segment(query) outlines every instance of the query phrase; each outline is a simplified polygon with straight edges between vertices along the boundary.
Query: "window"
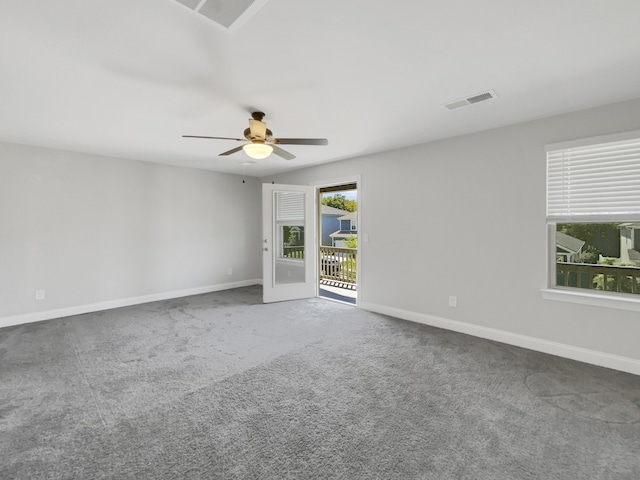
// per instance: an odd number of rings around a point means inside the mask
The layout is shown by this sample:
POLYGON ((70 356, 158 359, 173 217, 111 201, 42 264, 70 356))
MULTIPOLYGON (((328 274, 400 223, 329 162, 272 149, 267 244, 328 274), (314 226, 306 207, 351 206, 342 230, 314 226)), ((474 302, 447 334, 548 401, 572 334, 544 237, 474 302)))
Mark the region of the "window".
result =
POLYGON ((597 138, 563 144, 555 144, 547 147, 547 217, 550 259, 549 286, 558 290, 581 291, 613 297, 630 297, 640 301, 640 131, 623 134, 597 138))
POLYGON ((280 225, 281 232, 279 234, 282 241, 282 245, 280 258, 295 259, 304 259, 304 226, 292 225, 280 225))
POLYGON ((351 220, 351 231, 357 231, 357 221, 355 220, 351 220))
POLYGON ((276 234, 277 258, 291 260, 300 260, 304 259, 304 194, 295 192, 274 192, 276 205, 276 234))

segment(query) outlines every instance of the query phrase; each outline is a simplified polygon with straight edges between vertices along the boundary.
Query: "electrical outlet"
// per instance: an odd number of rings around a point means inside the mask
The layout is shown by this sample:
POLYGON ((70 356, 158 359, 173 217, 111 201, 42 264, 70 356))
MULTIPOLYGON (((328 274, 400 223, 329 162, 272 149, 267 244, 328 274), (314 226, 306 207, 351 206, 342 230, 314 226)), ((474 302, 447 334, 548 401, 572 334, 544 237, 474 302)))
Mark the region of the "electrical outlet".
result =
POLYGON ((233 270, 230 266, 227 270, 227 275, 231 275, 233 274, 233 270))
POLYGON ((449 306, 452 307, 457 307, 457 297, 455 296, 449 296, 449 306))
POLYGON ((36 290, 34 296, 35 296, 35 300, 44 300, 45 298, 45 290, 36 290))

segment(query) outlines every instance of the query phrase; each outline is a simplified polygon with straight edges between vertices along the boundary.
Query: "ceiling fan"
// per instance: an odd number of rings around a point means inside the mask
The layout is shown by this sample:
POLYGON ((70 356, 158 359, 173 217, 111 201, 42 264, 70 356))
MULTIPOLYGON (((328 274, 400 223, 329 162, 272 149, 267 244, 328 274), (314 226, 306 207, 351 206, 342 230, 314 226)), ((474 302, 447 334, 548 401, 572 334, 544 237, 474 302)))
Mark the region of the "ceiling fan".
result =
POLYGON ((240 138, 235 138, 191 135, 183 135, 184 138, 219 139, 224 140, 231 140, 243 142, 247 141, 251 142, 219 154, 219 156, 224 156, 232 154, 242 150, 250 157, 254 159, 262 159, 267 157, 273 153, 287 160, 291 160, 297 157, 276 145, 328 145, 328 140, 321 138, 314 139, 310 138, 274 138, 272 131, 266 128, 266 123, 262 121, 265 115, 263 112, 251 112, 252 117, 249 121, 249 128, 244 130, 244 139, 240 138))

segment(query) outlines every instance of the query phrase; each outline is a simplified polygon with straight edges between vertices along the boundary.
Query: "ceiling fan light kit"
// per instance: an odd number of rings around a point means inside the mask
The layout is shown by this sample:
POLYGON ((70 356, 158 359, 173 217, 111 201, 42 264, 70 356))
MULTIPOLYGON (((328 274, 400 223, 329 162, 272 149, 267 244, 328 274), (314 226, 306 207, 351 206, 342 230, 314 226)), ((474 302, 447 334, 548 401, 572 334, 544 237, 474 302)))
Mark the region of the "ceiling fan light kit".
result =
POLYGON ((294 155, 275 145, 280 144, 307 145, 328 145, 328 140, 323 138, 274 138, 272 131, 266 128, 266 123, 262 121, 266 113, 260 112, 252 112, 252 117, 249 121, 249 128, 245 129, 243 133, 245 138, 236 138, 207 136, 183 135, 184 138, 194 138, 209 139, 243 141, 249 141, 250 143, 244 145, 224 152, 219 154, 219 156, 226 156, 237 152, 243 150, 249 157, 257 160, 267 158, 272 152, 284 159, 289 160, 296 158, 294 155))
POLYGON ((262 143, 251 143, 245 145, 242 147, 245 153, 251 158, 258 160, 266 158, 273 152, 273 148, 269 145, 262 143))

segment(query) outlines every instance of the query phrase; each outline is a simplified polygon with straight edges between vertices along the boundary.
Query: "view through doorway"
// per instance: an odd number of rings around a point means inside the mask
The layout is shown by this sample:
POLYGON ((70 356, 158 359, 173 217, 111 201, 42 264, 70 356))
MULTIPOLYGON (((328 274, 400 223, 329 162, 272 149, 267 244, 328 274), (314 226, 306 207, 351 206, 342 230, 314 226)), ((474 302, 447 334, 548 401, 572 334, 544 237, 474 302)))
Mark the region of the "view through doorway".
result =
POLYGON ((339 301, 355 305, 357 301, 357 289, 358 277, 357 273, 358 247, 358 199, 356 182, 339 185, 319 188, 319 200, 318 251, 319 293, 320 297, 339 301))

